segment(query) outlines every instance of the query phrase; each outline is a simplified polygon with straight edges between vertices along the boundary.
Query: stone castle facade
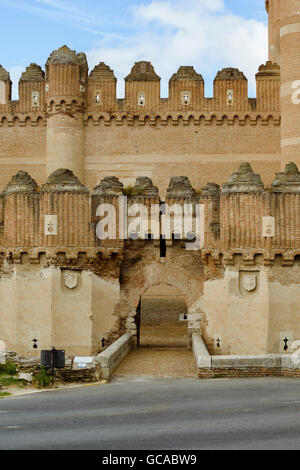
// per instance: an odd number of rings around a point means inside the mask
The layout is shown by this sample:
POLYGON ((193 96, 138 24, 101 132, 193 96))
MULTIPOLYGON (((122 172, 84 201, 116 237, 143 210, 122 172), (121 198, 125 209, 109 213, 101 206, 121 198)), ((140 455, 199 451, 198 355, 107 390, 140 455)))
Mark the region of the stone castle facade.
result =
MULTIPOLYGON (((19 85, 19 101, 11 101, 11 80, 4 68, 0 67, 0 184, 2 188, 0 210, 1 278, 0 283, 0 338, 9 349, 25 355, 39 354, 40 349, 61 348, 74 355, 96 354, 128 330, 139 339, 141 327, 165 338, 199 332, 211 354, 270 354, 291 352, 291 343, 300 338, 300 174, 300 0, 270 0, 265 2, 269 15, 269 59, 256 74, 257 98, 249 98, 247 78, 238 69, 228 68, 218 72, 214 84, 214 98, 206 98, 203 78, 191 67, 180 67, 170 80, 168 99, 160 98, 160 79, 150 62, 137 62, 125 80, 125 100, 116 99, 116 79, 112 70, 102 62, 89 74, 85 54, 73 52, 65 46, 52 53, 46 64, 45 73, 37 64, 31 64, 22 75, 19 85), (119 215, 120 196, 127 195, 127 208, 139 203, 149 208, 164 201, 169 204, 200 206, 203 212, 203 238, 200 250, 186 250, 186 235, 176 236, 176 229, 165 241, 161 230, 163 214, 158 212, 158 232, 134 239, 99 240, 95 231, 100 218, 96 209, 102 204, 112 204, 119 215), (140 300, 159 297, 178 299, 186 305, 188 322, 184 324, 169 316, 165 322, 154 314, 151 326, 151 308, 144 326, 140 300)), ((121 221, 118 215, 116 231, 119 235, 121 221)))

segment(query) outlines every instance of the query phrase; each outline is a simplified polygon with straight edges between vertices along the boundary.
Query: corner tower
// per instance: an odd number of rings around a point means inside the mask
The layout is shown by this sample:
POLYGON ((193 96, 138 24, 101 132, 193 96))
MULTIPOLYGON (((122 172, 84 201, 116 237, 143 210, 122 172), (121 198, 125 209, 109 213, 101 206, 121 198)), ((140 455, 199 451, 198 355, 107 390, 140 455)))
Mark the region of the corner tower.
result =
POLYGON ((299 166, 300 164, 300 0, 280 0, 280 45, 281 87, 281 145, 282 165, 283 169, 288 162, 293 161, 299 166))
POLYGON ((268 13, 269 23, 268 27, 269 37, 269 60, 274 63, 280 64, 280 0, 265 0, 266 9, 268 13))
POLYGON ((84 164, 83 160, 84 150, 84 139, 83 114, 85 110, 88 67, 85 54, 72 51, 66 46, 64 46, 51 54, 46 64, 46 99, 48 114, 47 139, 47 173, 48 175, 60 168, 67 168, 72 171, 80 180, 84 180, 84 164))

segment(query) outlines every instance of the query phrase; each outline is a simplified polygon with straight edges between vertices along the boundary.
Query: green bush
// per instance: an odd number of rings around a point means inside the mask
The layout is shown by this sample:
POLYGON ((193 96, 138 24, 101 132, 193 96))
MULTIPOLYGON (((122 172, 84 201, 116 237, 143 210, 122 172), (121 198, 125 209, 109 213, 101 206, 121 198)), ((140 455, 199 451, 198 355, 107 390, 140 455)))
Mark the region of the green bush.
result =
POLYGON ((128 197, 132 197, 138 195, 142 195, 144 194, 144 190, 143 188, 139 188, 129 185, 123 189, 123 194, 128 197))
POLYGON ((48 374, 44 367, 41 367, 40 371, 36 374, 33 377, 33 384, 40 388, 46 388, 53 384, 53 377, 49 375, 48 374))
POLYGON ((126 187, 123 190, 123 194, 128 197, 132 197, 134 194, 134 187, 130 185, 126 187))
POLYGON ((8 362, 4 364, 0 364, 0 373, 3 373, 12 376, 16 375, 17 371, 17 366, 16 364, 11 362, 8 362))

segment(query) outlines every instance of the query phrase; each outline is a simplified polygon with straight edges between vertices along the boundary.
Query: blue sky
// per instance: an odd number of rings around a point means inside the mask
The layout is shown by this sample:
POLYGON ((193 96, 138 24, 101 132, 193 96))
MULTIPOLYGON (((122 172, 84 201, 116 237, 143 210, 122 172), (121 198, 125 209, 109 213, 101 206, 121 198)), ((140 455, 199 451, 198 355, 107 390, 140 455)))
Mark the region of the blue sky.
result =
POLYGON ((14 97, 16 98, 16 85, 21 73, 32 61, 44 66, 47 58, 52 51, 65 43, 73 49, 87 53, 90 69, 102 60, 113 68, 119 80, 118 95, 122 98, 124 86, 122 78, 128 74, 133 63, 138 60, 151 60, 157 72, 162 78, 162 96, 167 96, 167 84, 170 77, 180 65, 194 65, 195 69, 204 76, 206 84, 206 96, 212 96, 212 81, 218 70, 226 66, 239 67, 249 78, 250 96, 255 94, 254 76, 259 65, 267 60, 267 17, 264 6, 264 0, 0 0, 0 39, 1 43, 0 64, 10 71, 14 86, 14 97))

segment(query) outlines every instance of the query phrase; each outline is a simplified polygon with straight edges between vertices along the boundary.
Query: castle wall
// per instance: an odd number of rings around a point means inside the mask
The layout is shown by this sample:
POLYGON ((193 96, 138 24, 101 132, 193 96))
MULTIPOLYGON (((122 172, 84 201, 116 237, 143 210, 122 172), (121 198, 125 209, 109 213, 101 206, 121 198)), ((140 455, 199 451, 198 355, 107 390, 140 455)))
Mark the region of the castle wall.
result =
POLYGON ((68 354, 76 354, 78 350, 82 355, 91 355, 92 343, 91 294, 92 290, 91 281, 91 273, 84 271, 74 272, 77 277, 77 285, 73 288, 66 287, 64 278, 65 274, 64 270, 58 269, 54 269, 52 275, 52 293, 51 297, 52 311, 53 333, 52 343, 58 349, 65 349, 68 354))
POLYGON ((269 289, 266 270, 262 268, 256 271, 259 275, 259 285, 253 294, 244 291, 240 283, 243 275, 248 272, 253 272, 242 265, 241 270, 229 268, 225 270, 224 276, 221 280, 217 280, 206 282, 204 286, 204 293, 203 306, 208 324, 206 334, 209 339, 208 343, 213 339, 214 352, 219 351, 218 354, 229 355, 238 355, 265 354, 268 349, 269 315, 269 289), (220 338, 220 349, 216 348, 216 340, 220 338))
MULTIPOLYGON (((128 285, 106 280, 88 271, 80 271, 78 285, 73 290, 64 285, 64 269, 27 263, 24 259, 22 264, 14 266, 13 271, 8 276, 2 275, 0 284, 1 302, 0 323, 1 339, 5 341, 8 349, 30 357, 38 356, 41 349, 49 349, 53 344, 57 349, 65 349, 68 355, 87 355, 101 351, 102 338, 108 343, 112 334, 122 334, 123 328, 114 312, 120 300, 120 289, 128 289, 128 285), (38 350, 33 349, 33 339, 37 340, 38 350)), ((295 262, 292 268, 279 266, 268 267, 260 265, 250 268, 243 264, 231 268, 227 267, 220 278, 220 273, 210 271, 202 274, 200 282, 204 284, 197 298, 188 312, 193 325, 196 311, 200 320, 200 330, 211 353, 218 355, 239 355, 278 354, 291 353, 292 341, 300 338, 300 320, 298 307, 300 300, 299 262, 295 262), (243 289, 242 278, 249 273, 258 275, 257 287, 250 293, 243 289), (289 351, 284 351, 284 338, 288 339, 289 351)), ((187 343, 188 323, 178 324, 177 318, 185 306, 184 296, 167 297, 157 297, 159 291, 153 296, 145 297, 144 310, 143 327, 141 340, 149 343, 148 338, 152 339, 155 346, 160 337, 163 341, 162 345, 183 346, 187 343), (157 307, 163 300, 166 304, 166 309, 157 307)), ((153 281, 155 286, 157 273, 160 271, 170 288, 176 284, 176 290, 181 285, 170 265, 162 267, 158 264, 152 264, 150 270, 154 276, 153 281)), ((185 262, 185 276, 189 280, 196 257, 191 257, 189 266, 185 262)), ((186 254, 179 255, 178 248, 170 249, 170 255, 182 260, 182 256, 188 258, 186 254)), ((127 318, 130 308, 124 302, 120 312, 127 318)), ((141 273, 140 265, 136 265, 135 271, 141 273)), ((186 289, 188 282, 180 288, 186 289)))
POLYGON ((92 330, 92 348, 93 352, 97 352, 101 350, 102 346, 102 340, 104 339, 106 343, 110 340, 111 332, 120 331, 119 318, 115 311, 120 299, 120 284, 118 280, 104 279, 93 274, 92 273, 91 281, 92 285, 91 294, 91 308, 92 330))
MULTIPOLYGON (((156 308, 160 285, 168 285, 166 292, 176 292, 167 301, 164 330, 174 330, 179 298, 188 311, 188 335, 195 331, 202 334, 210 354, 261 354, 290 352, 291 342, 300 338, 299 304, 300 298, 299 258, 300 254, 300 172, 295 164, 289 163, 281 173, 281 163, 299 158, 299 92, 293 93, 299 69, 299 30, 298 0, 266 0, 270 24, 270 58, 274 61, 279 52, 279 17, 281 29, 281 68, 270 61, 258 68, 256 98, 248 98, 248 81, 238 69, 222 69, 214 80, 214 98, 205 98, 203 78, 191 67, 182 67, 171 77, 169 99, 160 99, 160 79, 149 62, 136 62, 126 80, 125 100, 116 99, 116 80, 111 69, 102 62, 89 74, 85 55, 63 47, 51 54, 46 65, 46 75, 37 64, 30 64, 19 83, 20 99, 17 103, 10 99, 11 84, 8 72, 0 66, 1 97, 0 102, 0 186, 6 189, 1 193, 0 250, 0 339, 6 342, 7 348, 25 355, 39 355, 40 349, 63 348, 69 356, 95 354, 126 332, 138 335, 137 309, 144 295, 148 304, 146 323, 150 335, 163 336, 162 321, 156 308), (165 199, 170 205, 190 203, 202 205, 204 215, 203 246, 197 251, 185 250, 186 234, 176 241, 169 236, 163 243, 163 216, 160 216, 160 232, 151 240, 141 235, 139 240, 99 240, 95 235, 100 216, 95 213, 99 204, 108 203, 118 208, 120 195, 128 195, 128 207, 135 203, 143 203, 148 207, 165 199), (36 179, 21 171, 8 181, 17 170, 26 170, 36 179), (209 180, 223 185, 223 189, 213 183, 203 187, 209 180)), ((116 234, 120 234, 119 212, 116 217, 116 234)))
POLYGON ((2 340, 5 341, 8 350, 17 351, 21 354, 29 356, 35 355, 33 339, 37 340, 38 350, 43 349, 48 349, 51 344, 52 326, 51 303, 52 299, 51 292, 51 273, 46 271, 41 271, 40 266, 25 263, 23 264, 7 267, 8 273, 1 276, 0 288, 1 292, 0 321, 0 328, 2 340))
POLYGON ((16 284, 15 280, 13 276, 13 272, 11 269, 1 274, 0 283, 0 294, 1 298, 0 313, 0 324, 1 340, 5 342, 10 350, 15 351, 19 348, 17 338, 17 328, 16 305, 16 298, 15 294, 16 290, 16 284))
POLYGON ((14 174, 21 170, 28 171, 37 181, 40 185, 46 179, 46 130, 45 121, 41 118, 38 120, 33 121, 29 118, 21 125, 18 120, 10 123, 6 120, 1 121, 0 117, 0 187, 2 190, 14 174))
POLYGON ((182 174, 190 177, 196 188, 210 180, 222 183, 227 179, 237 163, 246 160, 250 161, 262 175, 267 185, 271 183, 269 174, 280 169, 280 67, 271 62, 261 65, 256 75, 257 87, 257 98, 248 98, 248 79, 236 68, 224 68, 215 76, 213 98, 206 97, 203 77, 190 66, 181 66, 169 81, 169 98, 160 98, 160 79, 150 62, 136 62, 125 80, 125 99, 116 99, 116 79, 112 70, 101 62, 88 75, 88 66, 85 54, 72 51, 65 46, 52 53, 47 61, 45 73, 38 64, 31 64, 22 75, 19 85, 19 101, 10 100, 11 83, 8 72, 0 67, 0 82, 4 84, 6 97, 0 105, 0 163, 1 167, 0 188, 7 184, 14 168, 30 171, 39 184, 47 176, 59 168, 71 169, 90 190, 104 177, 110 175, 118 176, 127 185, 132 183, 137 176, 151 176, 161 192, 165 190, 169 176, 182 174))
POLYGON ((118 125, 114 122, 107 126, 103 123, 95 127, 90 120, 85 130, 85 180, 88 187, 93 187, 100 179, 112 174, 117 176, 124 182, 125 186, 132 183, 139 176, 147 176, 153 179, 154 184, 158 186, 161 194, 165 193, 171 175, 185 175, 189 177, 194 187, 198 189, 209 181, 215 181, 220 184, 226 181, 239 162, 246 160, 251 162, 262 176, 267 185, 271 184, 272 174, 280 170, 280 126, 271 120, 267 121, 257 120, 250 121, 249 117, 241 121, 237 119, 230 123, 226 120, 211 118, 206 117, 196 123, 192 120, 186 122, 182 120, 152 125, 143 121, 137 121, 135 125, 118 125))
POLYGON ((269 352, 275 352, 279 351, 284 354, 284 339, 287 338, 289 340, 288 345, 289 349, 285 352, 293 352, 291 348, 293 340, 298 341, 300 337, 300 314, 299 310, 300 294, 300 284, 299 279, 300 265, 299 260, 295 260, 293 266, 285 267, 275 264, 269 275, 270 308, 269 323, 269 333, 268 342, 269 352))
POLYGON ((16 317, 17 331, 17 349, 21 354, 31 357, 35 351, 33 348, 33 339, 38 340, 37 345, 39 349, 49 349, 51 346, 53 331, 52 302, 52 282, 53 270, 46 270, 41 272, 40 266, 34 265, 25 262, 16 266, 15 279, 15 289, 14 296, 16 300, 14 316, 16 317))
POLYGON ((48 123, 48 132, 42 121, 36 128, 28 124, 22 127, 16 123, 10 127, 4 124, 0 128, 0 185, 2 189, 17 170, 28 171, 40 185, 45 180, 46 172, 59 166, 73 169, 75 174, 80 174, 84 162, 86 184, 90 190, 104 177, 113 174, 124 180, 125 185, 139 176, 151 176, 161 192, 165 192, 170 175, 183 174, 189 177, 195 187, 213 180, 220 184, 226 181, 239 162, 243 160, 250 161, 264 179, 268 186, 271 182, 271 175, 280 170, 280 127, 271 120, 266 122, 253 120, 252 126, 249 118, 231 125, 227 122, 213 120, 196 124, 192 122, 186 125, 182 122, 177 125, 158 125, 116 126, 114 122, 108 126, 93 126, 92 121, 85 129, 69 127, 65 121, 74 119, 67 117, 53 116, 48 123), (51 156, 48 152, 48 170, 46 168, 46 154, 47 142, 51 144, 51 156), (51 127, 51 119, 55 119, 55 127, 51 127), (62 120, 62 127, 57 125, 57 120, 62 120))
POLYGON ((65 349, 68 355, 89 355, 93 353, 97 354, 102 349, 101 342, 103 338, 107 341, 111 332, 115 328, 114 309, 119 300, 119 286, 116 282, 104 280, 85 270, 77 272, 78 276, 78 284, 73 288, 68 288, 64 282, 65 269, 61 269, 57 267, 44 267, 44 263, 38 264, 32 264, 24 259, 22 263, 11 268, 9 274, 1 276, 0 287, 1 300, 0 313, 0 332, 1 340, 5 342, 7 349, 29 357, 40 356, 40 349, 50 349, 53 345, 58 349, 65 349), (35 338, 37 342, 38 349, 33 349, 35 338))
POLYGON ((166 123, 158 122, 154 125, 144 121, 137 121, 133 126, 125 123, 120 126, 114 120, 106 126, 102 121, 96 125, 89 119, 86 127, 74 126, 74 117, 55 115, 48 120, 48 130, 41 118, 34 127, 29 119, 23 127, 17 121, 8 126, 8 122, 4 121, 0 127, 0 186, 2 190, 11 177, 20 169, 29 172, 40 185, 45 179, 47 171, 59 167, 71 168, 77 176, 81 174, 83 164, 85 177, 81 178, 91 190, 103 177, 113 174, 124 180, 125 184, 132 182, 138 176, 150 176, 161 192, 165 192, 170 175, 184 174, 189 177, 196 188, 212 180, 220 184, 226 181, 239 162, 245 160, 250 161, 269 186, 271 182, 271 175, 280 170, 280 125, 272 119, 243 116, 234 120, 210 117, 193 120, 175 119, 166 123), (47 146, 51 148, 47 155, 47 146))

